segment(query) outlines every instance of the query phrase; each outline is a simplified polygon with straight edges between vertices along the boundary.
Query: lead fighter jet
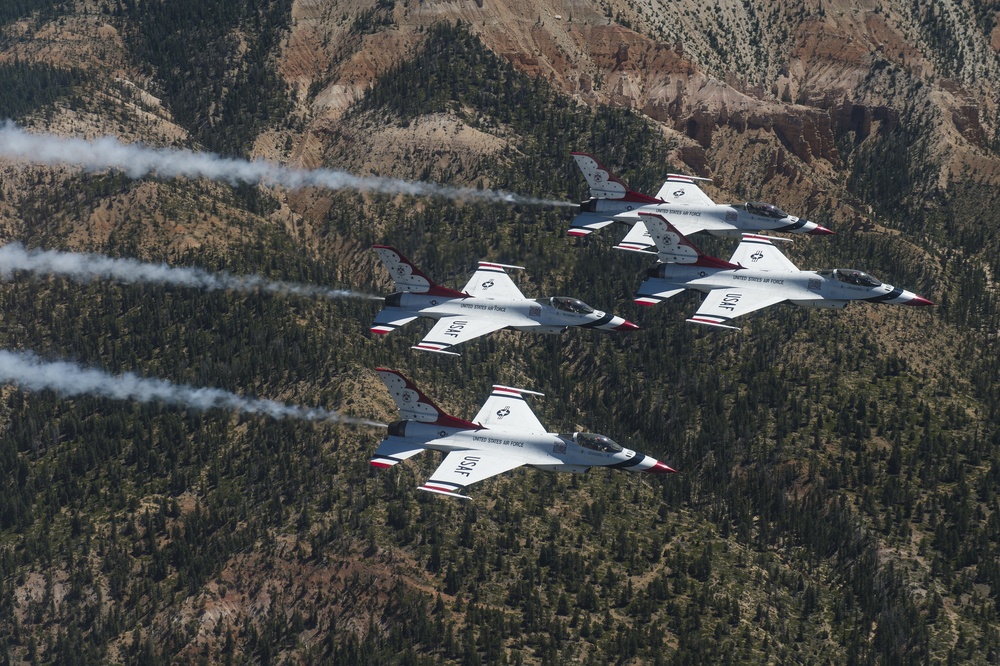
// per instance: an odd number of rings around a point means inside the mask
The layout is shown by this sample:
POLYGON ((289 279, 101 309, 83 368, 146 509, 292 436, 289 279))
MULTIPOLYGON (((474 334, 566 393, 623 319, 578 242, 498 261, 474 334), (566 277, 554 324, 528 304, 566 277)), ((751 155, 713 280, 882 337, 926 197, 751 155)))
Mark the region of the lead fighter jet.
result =
POLYGON ((580 213, 573 219, 568 234, 576 236, 585 236, 614 222, 632 225, 630 231, 615 248, 647 253, 654 244, 641 217, 640 213, 655 213, 671 216, 677 229, 687 235, 703 231, 718 236, 739 236, 745 231, 771 231, 825 235, 834 233, 813 222, 789 215, 773 204, 754 202, 739 204, 716 204, 695 182, 708 179, 670 173, 655 197, 633 191, 592 156, 574 151, 572 155, 590 186, 590 199, 580 204, 580 213))
POLYGON ((918 306, 934 304, 930 301, 904 289, 882 283, 864 272, 852 269, 801 271, 774 246, 770 237, 746 234, 728 262, 705 255, 661 215, 641 213, 658 250, 660 263, 649 269, 647 278, 640 286, 634 302, 650 307, 690 288, 707 293, 706 298, 689 322, 737 330, 727 323, 732 319, 784 301, 806 307, 843 308, 852 300, 918 306))
POLYGON ((622 318, 596 310, 577 299, 569 297, 526 299, 503 269, 520 267, 482 261, 463 291, 457 291, 434 283, 398 251, 388 246, 373 245, 394 281, 397 291, 385 298, 385 308, 378 313, 370 331, 383 336, 419 317, 426 317, 439 320, 415 349, 457 355, 448 349, 469 340, 504 328, 544 333, 561 333, 571 326, 609 330, 638 330, 638 326, 622 318))
POLYGON ((542 394, 522 389, 496 385, 472 422, 446 414, 405 377, 395 370, 378 368, 377 372, 386 385, 400 412, 401 419, 389 425, 388 435, 381 443, 369 463, 374 467, 389 468, 427 449, 442 451, 447 455, 429 480, 421 486, 420 490, 467 499, 462 493, 467 486, 524 465, 549 471, 582 473, 595 466, 653 473, 670 473, 676 471, 653 458, 625 448, 603 435, 579 432, 564 434, 549 433, 528 406, 524 396, 542 394))

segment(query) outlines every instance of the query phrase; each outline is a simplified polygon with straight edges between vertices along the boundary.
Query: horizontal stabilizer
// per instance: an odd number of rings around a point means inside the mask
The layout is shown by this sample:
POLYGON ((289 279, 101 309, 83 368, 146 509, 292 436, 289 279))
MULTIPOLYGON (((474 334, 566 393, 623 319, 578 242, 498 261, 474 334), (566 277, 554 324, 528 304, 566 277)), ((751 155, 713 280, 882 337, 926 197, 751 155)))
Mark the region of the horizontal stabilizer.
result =
POLYGON ((665 300, 685 291, 685 287, 678 287, 671 283, 667 283, 661 279, 655 278, 651 278, 646 280, 641 284, 634 300, 638 305, 649 306, 654 306, 665 300))
POLYGON ((655 243, 651 236, 645 223, 641 220, 635 223, 623 239, 615 246, 615 249, 652 254, 657 254, 655 243))
POLYGON ((393 308, 391 309, 387 308, 379 312, 370 328, 370 332, 380 335, 385 335, 401 327, 417 318, 417 315, 410 312, 393 308))
POLYGON ((415 446, 412 441, 402 437, 390 436, 383 440, 373 455, 370 461, 371 465, 376 467, 385 468, 391 467, 403 461, 424 451, 426 448, 415 446))
POLYGON ((573 219, 567 234, 577 236, 586 236, 593 232, 612 224, 615 221, 607 215, 603 213, 584 212, 576 215, 573 219))

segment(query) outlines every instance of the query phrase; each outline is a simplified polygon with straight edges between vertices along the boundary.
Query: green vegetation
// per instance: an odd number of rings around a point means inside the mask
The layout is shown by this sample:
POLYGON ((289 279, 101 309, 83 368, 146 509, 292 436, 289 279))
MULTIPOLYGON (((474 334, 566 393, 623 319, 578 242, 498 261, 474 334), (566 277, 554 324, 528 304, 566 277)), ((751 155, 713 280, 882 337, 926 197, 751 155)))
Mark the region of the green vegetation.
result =
POLYGON ((283 83, 274 71, 272 57, 290 18, 291 0, 256 2, 249 0, 225 0, 208 3, 197 0, 153 0, 145 3, 126 0, 123 17, 136 59, 156 77, 175 117, 207 149, 227 155, 244 155, 254 138, 263 130, 285 120, 289 108, 283 83))
MULTIPOLYGON (((43 356, 379 418, 392 418, 389 400, 371 368, 398 366, 448 410, 469 418, 495 381, 543 391, 531 404, 549 428, 596 430, 668 462, 682 473, 665 479, 597 469, 582 477, 523 470, 472 487, 473 502, 451 502, 415 490, 439 462, 430 452, 386 472, 366 464, 382 432, 323 423, 306 423, 5 389, 0 399, 0 660, 52 663, 653 664, 990 662, 1000 654, 1000 554, 997 354, 988 347, 998 319, 995 300, 983 295, 992 266, 975 252, 996 246, 996 226, 976 224, 987 187, 927 207, 905 193, 920 182, 919 124, 864 142, 851 157, 851 191, 907 237, 843 230, 833 239, 797 241, 788 252, 800 266, 856 265, 942 301, 939 312, 859 305, 840 313, 777 307, 745 319, 743 333, 731 335, 683 325, 697 298, 683 295, 642 314, 629 301, 649 258, 613 251, 614 230, 579 242, 564 237, 571 211, 336 194, 310 245, 270 218, 274 202, 257 192, 180 181, 155 183, 156 201, 129 209, 102 250, 115 254, 378 292, 386 282, 365 244, 390 241, 441 281, 460 286, 480 257, 527 266, 516 278, 526 294, 570 293, 643 324, 632 336, 578 330, 564 337, 503 333, 465 346, 461 358, 418 355, 408 348, 428 327, 418 322, 381 340, 365 333, 378 304, 64 281, 16 274, 0 286, 0 348, 31 348, 43 356), (155 211, 182 226, 224 216, 228 237, 197 250, 175 253, 155 211), (959 241, 934 245, 946 229, 959 241)), ((455 161, 443 169, 453 180, 549 197, 583 198, 582 181, 567 153, 590 150, 642 191, 656 189, 671 147, 654 126, 626 110, 580 108, 491 54, 461 26, 435 26, 426 34, 422 52, 379 78, 351 116, 404 125, 429 114, 449 114, 508 143, 494 157, 469 167, 455 161)), ((108 175, 37 180, 16 211, 29 246, 60 247, 78 222, 152 184, 108 175)), ((238 113, 232 135, 207 120, 210 57, 192 64, 173 47, 155 69, 205 145, 242 146, 261 126, 238 113)), ((192 11, 198 43, 219 46, 228 28, 206 27, 192 11)), ((246 5, 229 5, 226 22, 246 20, 246 5)), ((145 3, 127 12, 165 12, 169 3, 145 3)), ((730 241, 698 241, 723 254, 730 241)))
POLYGON ((3 93, 0 97, 0 119, 18 119, 52 104, 56 101, 72 94, 83 81, 83 73, 73 69, 68 70, 58 69, 44 65, 35 65, 16 62, 0 67, 0 89, 3 93))
POLYGON ((37 11, 40 21, 53 18, 65 12, 66 0, 5 0, 0 6, 0 27, 16 20, 28 17, 37 11))

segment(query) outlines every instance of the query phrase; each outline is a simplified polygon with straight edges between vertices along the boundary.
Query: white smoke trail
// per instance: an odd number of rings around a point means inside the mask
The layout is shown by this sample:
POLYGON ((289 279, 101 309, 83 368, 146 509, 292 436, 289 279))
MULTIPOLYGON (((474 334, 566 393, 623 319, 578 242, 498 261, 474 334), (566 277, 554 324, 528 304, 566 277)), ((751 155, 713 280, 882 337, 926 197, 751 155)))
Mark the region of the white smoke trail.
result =
POLYGON ((165 380, 144 378, 132 373, 117 375, 63 361, 47 362, 30 352, 15 352, 0 349, 0 382, 14 384, 29 391, 50 389, 65 396, 90 395, 123 400, 130 399, 145 403, 158 402, 203 411, 219 408, 254 414, 263 414, 276 419, 289 418, 313 421, 329 421, 383 427, 381 423, 342 415, 334 411, 296 406, 270 400, 244 397, 218 388, 201 388, 171 383, 165 380))
POLYGON ((152 173, 164 178, 178 177, 203 178, 233 184, 254 184, 277 185, 291 189, 316 187, 419 196, 435 196, 463 200, 481 200, 514 204, 557 206, 576 206, 569 202, 528 197, 501 191, 447 186, 434 183, 408 181, 394 178, 356 176, 343 171, 327 169, 306 170, 287 167, 258 160, 251 161, 223 157, 212 153, 198 153, 185 149, 150 148, 140 144, 123 144, 115 136, 105 136, 92 141, 25 132, 8 119, 0 127, 0 156, 40 164, 73 164, 92 172, 112 168, 122 170, 131 178, 139 178, 152 173))
POLYGON ((73 253, 48 250, 27 250, 17 241, 0 248, 0 276, 5 278, 16 271, 61 275, 80 281, 88 281, 98 278, 109 278, 128 283, 147 283, 166 284, 211 290, 260 291, 310 297, 339 298, 355 298, 381 300, 381 297, 364 293, 303 284, 268 280, 258 275, 238 276, 224 272, 212 273, 196 267, 172 267, 167 265, 142 262, 132 259, 119 259, 97 254, 73 253))

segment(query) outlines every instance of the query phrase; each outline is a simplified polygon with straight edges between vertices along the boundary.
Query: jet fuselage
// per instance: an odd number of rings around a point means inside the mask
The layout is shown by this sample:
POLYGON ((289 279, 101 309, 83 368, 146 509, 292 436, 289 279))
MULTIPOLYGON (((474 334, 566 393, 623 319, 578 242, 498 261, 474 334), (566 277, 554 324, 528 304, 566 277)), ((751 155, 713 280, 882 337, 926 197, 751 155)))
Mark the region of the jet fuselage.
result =
POLYGON ((749 268, 737 270, 724 270, 670 263, 653 266, 649 271, 649 279, 641 292, 647 294, 672 288, 687 288, 707 293, 717 289, 728 289, 732 291, 732 300, 734 304, 740 300, 744 291, 753 290, 781 294, 787 300, 801 306, 812 307, 843 308, 849 301, 858 300, 899 304, 905 304, 914 301, 927 302, 912 292, 883 283, 873 284, 852 284, 837 277, 839 272, 845 279, 855 275, 861 275, 875 283, 879 282, 858 271, 841 269, 825 271, 802 271, 797 273, 776 271, 762 271, 749 268), (662 289, 657 285, 661 280, 664 284, 662 289))
POLYGON ((747 210, 748 204, 684 205, 665 203, 641 205, 635 202, 594 198, 582 203, 580 212, 574 220, 573 226, 578 227, 607 220, 633 225, 641 220, 639 213, 656 213, 675 221, 696 219, 709 223, 705 231, 715 236, 738 237, 745 231, 771 231, 795 233, 828 234, 829 230, 813 222, 786 214, 781 217, 753 214, 747 210))
POLYGON ((481 457, 476 452, 494 453, 505 455, 515 454, 529 465, 543 470, 579 473, 596 466, 657 473, 671 472, 670 468, 653 458, 618 445, 607 437, 586 433, 561 434, 553 433, 541 434, 486 428, 476 430, 452 428, 413 420, 400 420, 389 425, 389 437, 405 439, 415 446, 450 453, 454 451, 468 451, 460 463, 473 468, 481 457))
MULTIPOLYGON (((385 298, 385 308, 396 308, 414 315, 435 319, 467 315, 471 318, 496 320, 515 330, 558 333, 570 326, 622 330, 631 330, 637 327, 624 319, 589 307, 576 299, 560 297, 523 300, 445 297, 421 293, 397 292, 385 298), (567 309, 554 308, 550 303, 557 299, 567 309)), ((457 334, 463 326, 461 320, 456 320, 452 332, 457 334)))

